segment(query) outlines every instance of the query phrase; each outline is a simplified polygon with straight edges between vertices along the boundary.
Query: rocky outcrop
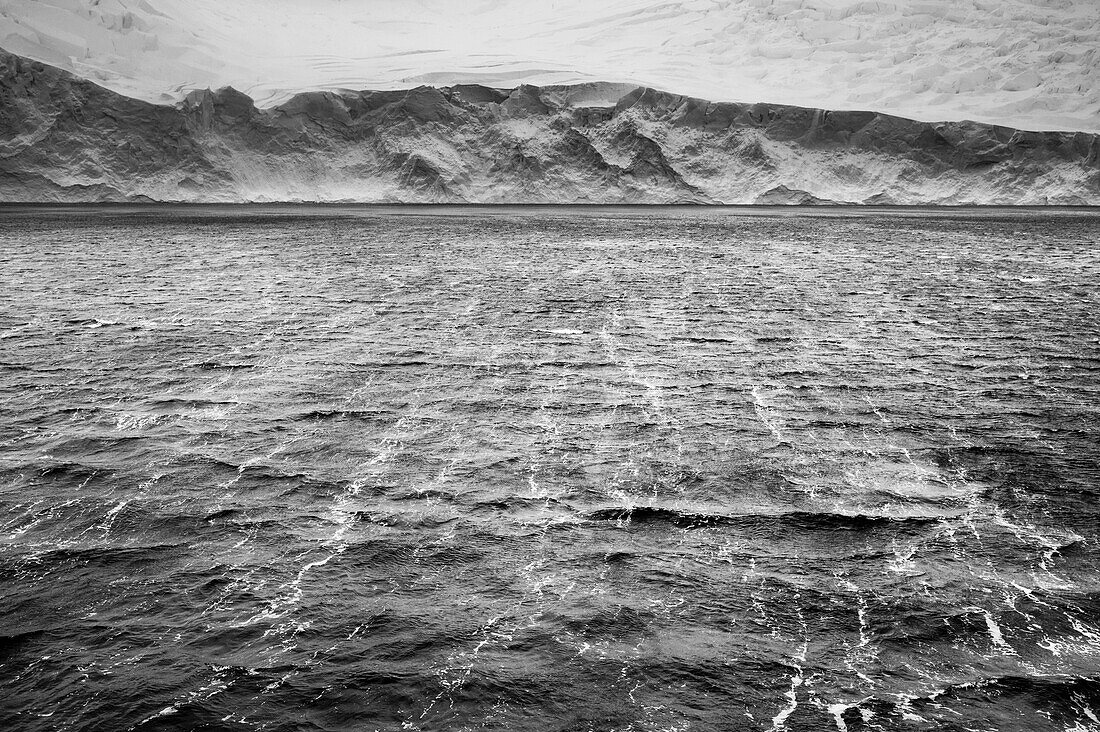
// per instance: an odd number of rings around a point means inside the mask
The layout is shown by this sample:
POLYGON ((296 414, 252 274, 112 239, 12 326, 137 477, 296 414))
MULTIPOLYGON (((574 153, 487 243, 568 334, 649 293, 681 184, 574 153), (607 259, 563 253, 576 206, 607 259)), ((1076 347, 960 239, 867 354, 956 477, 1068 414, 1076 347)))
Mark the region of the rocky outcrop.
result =
POLYGON ((0 201, 290 201, 592 203, 701 203, 1100 204, 1100 136, 1085 133, 1029 132, 971 122, 924 123, 871 112, 828 111, 767 104, 714 103, 646 88, 583 88, 522 86, 509 91, 473 85, 380 92, 309 92, 275 107, 259 110, 248 96, 231 88, 192 93, 176 106, 158 105, 122 96, 48 65, 0 52, 0 201))
POLYGON ((824 205, 833 204, 837 202, 819 198, 805 191, 789 188, 782 184, 757 196, 753 203, 759 205, 796 205, 800 206, 811 205, 824 205))

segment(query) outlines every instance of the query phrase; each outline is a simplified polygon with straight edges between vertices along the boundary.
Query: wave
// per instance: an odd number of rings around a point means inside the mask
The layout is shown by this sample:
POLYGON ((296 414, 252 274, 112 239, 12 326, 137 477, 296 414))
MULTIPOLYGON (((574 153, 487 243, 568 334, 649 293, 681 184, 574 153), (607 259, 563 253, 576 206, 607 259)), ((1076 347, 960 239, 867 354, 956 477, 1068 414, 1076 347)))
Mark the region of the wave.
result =
POLYGON ((256 364, 244 363, 225 363, 213 361, 206 361, 195 364, 196 367, 203 370, 226 370, 231 371, 252 369, 257 368, 256 364))
POLYGON ((118 547, 97 546, 89 547, 59 547, 36 553, 27 558, 34 563, 49 566, 64 562, 74 562, 84 564, 94 564, 103 566, 120 563, 137 564, 155 561, 162 555, 178 552, 182 548, 191 546, 186 542, 176 542, 174 543, 158 543, 145 545, 118 547))
POLYGON ((236 518, 242 514, 242 509, 229 508, 215 511, 206 515, 205 520, 212 523, 236 518))
POLYGON ((447 566, 473 564, 489 556, 487 552, 470 545, 452 545, 432 546, 415 539, 403 540, 399 538, 383 538, 350 543, 342 560, 350 565, 361 565, 368 566, 374 571, 389 567, 394 567, 406 572, 410 566, 420 567, 447 566))
POLYGON ((390 415, 386 412, 381 410, 359 409, 315 409, 303 412, 286 415, 293 421, 323 421, 347 419, 375 420, 388 418, 390 415))
POLYGON ((0 660, 12 657, 26 646, 33 643, 53 630, 49 628, 38 628, 36 629, 0 633, 0 660))
POLYGON ((906 526, 915 527, 940 523, 941 517, 911 516, 898 517, 861 514, 844 514, 828 512, 793 511, 773 513, 736 514, 698 513, 668 508, 648 506, 633 507, 610 507, 588 512, 584 518, 596 522, 606 521, 644 526, 651 525, 661 525, 689 529, 717 526, 729 526, 760 527, 774 525, 815 530, 831 530, 858 531, 890 526, 906 526))
POLYGON ((221 406, 236 406, 240 403, 235 400, 221 400, 192 397, 169 397, 150 400, 150 404, 155 408, 171 408, 180 407, 201 408, 221 406))
POLYGON ((917 714, 923 722, 948 723, 943 729, 963 729, 955 724, 960 717, 960 708, 975 707, 982 709, 984 720, 993 729, 1040 729, 1025 725, 1021 716, 1022 708, 1031 707, 1052 723, 1061 723, 1058 729, 1095 729, 1093 725, 1080 725, 1083 720, 1094 722, 1095 715, 1090 706, 1100 706, 1100 679, 1079 677, 1006 674, 947 684, 940 688, 918 694, 894 693, 891 700, 876 695, 842 707, 837 716, 851 730, 866 729, 864 711, 883 720, 917 714), (1008 702, 1004 707, 998 702, 1008 702))

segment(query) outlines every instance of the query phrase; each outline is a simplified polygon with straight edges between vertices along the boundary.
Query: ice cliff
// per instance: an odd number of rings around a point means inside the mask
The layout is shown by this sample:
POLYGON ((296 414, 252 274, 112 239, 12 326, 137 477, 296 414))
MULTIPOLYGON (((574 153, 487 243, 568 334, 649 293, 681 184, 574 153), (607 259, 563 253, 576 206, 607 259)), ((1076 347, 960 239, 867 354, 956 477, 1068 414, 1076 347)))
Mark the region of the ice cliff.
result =
POLYGON ((499 89, 469 84, 395 91, 330 91, 301 93, 277 106, 259 110, 249 96, 230 88, 192 93, 175 105, 160 105, 124 96, 51 66, 0 51, 0 201, 250 201, 708 203, 1100 204, 1100 136, 1088 133, 1024 131, 973 122, 926 123, 873 112, 824 110, 771 104, 714 103, 643 87, 603 83, 499 89))

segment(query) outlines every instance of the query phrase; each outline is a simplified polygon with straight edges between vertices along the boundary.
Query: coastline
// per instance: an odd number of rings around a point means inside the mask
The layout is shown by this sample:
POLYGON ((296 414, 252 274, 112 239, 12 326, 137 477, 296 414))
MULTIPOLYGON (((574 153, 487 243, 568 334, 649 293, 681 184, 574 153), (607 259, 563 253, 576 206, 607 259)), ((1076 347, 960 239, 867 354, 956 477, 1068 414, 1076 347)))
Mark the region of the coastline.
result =
POLYGON ((31 216, 38 214, 70 215, 160 215, 176 213, 202 217, 223 218, 241 215, 312 217, 398 216, 530 216, 538 215, 625 218, 657 216, 739 217, 867 218, 886 215, 911 218, 1085 217, 1100 217, 1100 205, 891 205, 857 204, 800 205, 726 204, 462 203, 260 202, 237 203, 155 202, 92 202, 70 203, 42 202, 0 202, 0 215, 31 216))

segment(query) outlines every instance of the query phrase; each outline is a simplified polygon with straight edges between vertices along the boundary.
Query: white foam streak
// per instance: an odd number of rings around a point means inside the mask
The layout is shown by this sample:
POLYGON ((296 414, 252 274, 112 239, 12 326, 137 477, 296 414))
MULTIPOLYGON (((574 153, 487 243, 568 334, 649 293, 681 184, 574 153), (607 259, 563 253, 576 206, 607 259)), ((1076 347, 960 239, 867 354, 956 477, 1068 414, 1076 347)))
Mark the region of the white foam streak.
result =
POLYGON ((782 442, 784 439, 778 423, 770 406, 763 395, 761 389, 758 385, 754 385, 751 390, 755 412, 758 418, 774 437, 777 441, 782 442))
POLYGON ((129 727, 128 730, 134 730, 143 726, 156 719, 177 713, 182 706, 205 702, 229 688, 233 682, 227 675, 231 669, 227 666, 213 666, 214 674, 204 685, 180 698, 158 712, 143 719, 138 723, 129 727))
POLYGON ((804 681, 802 668, 798 665, 796 672, 791 676, 789 689, 784 695, 788 700, 788 705, 772 718, 772 723, 771 732, 777 732, 786 728, 786 721, 796 710, 798 706, 797 693, 797 689, 804 681))

